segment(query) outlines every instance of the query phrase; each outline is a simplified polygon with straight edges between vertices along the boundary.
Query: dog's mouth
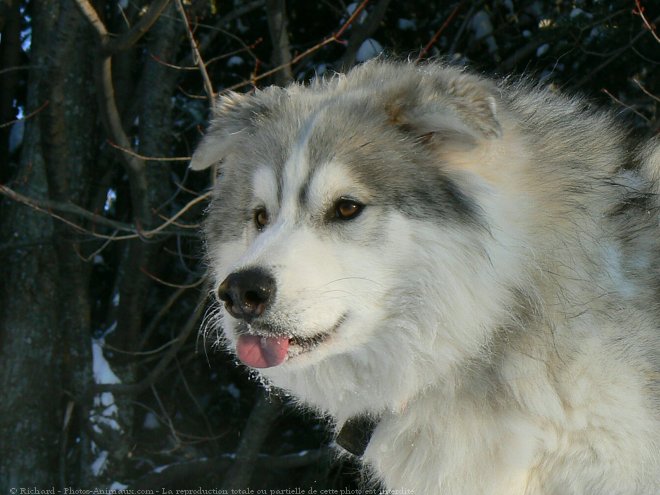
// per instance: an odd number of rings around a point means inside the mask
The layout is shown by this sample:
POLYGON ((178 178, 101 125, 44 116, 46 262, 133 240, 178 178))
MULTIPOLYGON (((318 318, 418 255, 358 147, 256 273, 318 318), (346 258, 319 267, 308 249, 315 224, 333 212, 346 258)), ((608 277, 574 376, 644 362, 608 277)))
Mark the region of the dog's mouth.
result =
POLYGON ((268 329, 261 329, 253 324, 248 331, 239 334, 236 346, 236 354, 243 363, 254 368, 267 368, 280 365, 287 360, 312 351, 325 342, 331 337, 346 319, 344 314, 330 329, 310 337, 293 336, 282 333, 275 333, 268 329))

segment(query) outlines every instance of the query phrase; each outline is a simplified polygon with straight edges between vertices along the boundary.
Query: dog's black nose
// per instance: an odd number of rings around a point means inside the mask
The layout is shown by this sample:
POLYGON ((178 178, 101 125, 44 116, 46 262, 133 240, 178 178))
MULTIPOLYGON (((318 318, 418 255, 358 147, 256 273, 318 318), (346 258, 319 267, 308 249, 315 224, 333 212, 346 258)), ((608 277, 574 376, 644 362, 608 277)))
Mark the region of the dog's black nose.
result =
POLYGON ((267 272, 259 268, 252 268, 230 274, 220 285, 217 290, 218 298, 225 303, 225 307, 232 316, 249 322, 262 315, 274 298, 276 285, 273 277, 267 272))

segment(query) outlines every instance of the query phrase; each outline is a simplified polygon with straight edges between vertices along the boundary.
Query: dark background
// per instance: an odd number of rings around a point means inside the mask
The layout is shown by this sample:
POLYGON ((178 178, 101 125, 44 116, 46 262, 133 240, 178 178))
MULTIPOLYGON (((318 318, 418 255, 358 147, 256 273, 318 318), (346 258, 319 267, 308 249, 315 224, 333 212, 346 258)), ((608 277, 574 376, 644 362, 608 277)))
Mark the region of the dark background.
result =
POLYGON ((307 80, 316 73, 346 69, 383 48, 391 56, 414 59, 439 57, 492 75, 526 74, 559 90, 586 94, 594 103, 613 107, 637 134, 658 134, 660 93, 659 3, 639 0, 591 1, 567 0, 446 2, 374 0, 350 5, 342 1, 96 0, 0 0, 0 393, 0 494, 17 487, 60 488, 126 487, 137 488, 346 488, 362 486, 357 465, 349 459, 336 459, 329 446, 333 440, 322 419, 270 391, 267 400, 258 381, 199 333, 209 304, 199 227, 211 182, 209 173, 189 173, 186 163, 207 122, 209 94, 307 80), (199 56, 190 48, 194 38, 199 56))

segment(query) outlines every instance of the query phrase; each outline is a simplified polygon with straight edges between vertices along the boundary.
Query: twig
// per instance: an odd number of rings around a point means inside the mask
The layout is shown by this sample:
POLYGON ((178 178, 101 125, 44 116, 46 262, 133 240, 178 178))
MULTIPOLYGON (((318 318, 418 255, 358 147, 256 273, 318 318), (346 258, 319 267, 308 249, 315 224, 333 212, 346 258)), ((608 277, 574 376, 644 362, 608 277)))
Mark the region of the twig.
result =
POLYGON ((75 0, 77 5, 83 14, 88 20, 97 33, 101 42, 105 43, 108 36, 108 31, 103 22, 94 8, 88 0, 75 0))
POLYGON ((21 194, 6 186, 0 184, 0 193, 15 201, 19 202, 59 220, 70 226, 77 231, 102 239, 118 240, 124 240, 140 238, 148 239, 160 233, 170 225, 176 225, 176 220, 195 205, 209 198, 212 193, 210 191, 195 198, 182 207, 174 216, 169 218, 159 226, 151 230, 143 231, 133 225, 102 217, 79 206, 71 203, 63 203, 50 200, 30 198, 21 194), (55 213, 55 211, 71 214, 89 220, 94 224, 103 225, 119 231, 132 233, 132 235, 104 235, 90 230, 55 213))
POLYGON ((0 69, 0 75, 11 72, 15 71, 24 70, 30 70, 34 69, 39 66, 31 65, 22 65, 18 66, 14 66, 2 69, 0 69))
POLYGON ((76 254, 83 262, 88 263, 109 246, 113 242, 117 240, 115 235, 113 235, 109 238, 104 240, 101 246, 88 255, 87 256, 83 255, 79 248, 77 244, 72 244, 76 254))
POLYGON ((143 332, 139 343, 136 348, 140 350, 144 348, 151 335, 162 319, 168 313, 179 298, 185 293, 187 289, 179 288, 171 294, 167 301, 161 306, 156 314, 149 322, 143 332))
POLYGON ((151 230, 142 232, 142 235, 148 238, 149 237, 160 232, 167 227, 172 224, 179 218, 187 211, 195 205, 207 199, 212 195, 212 191, 210 191, 190 201, 179 210, 175 215, 171 217, 166 221, 157 227, 151 230))
POLYGON ((185 29, 191 48, 193 55, 193 60, 198 66, 201 73, 206 94, 210 102, 212 102, 215 94, 213 88, 213 87, 204 62, 198 48, 197 43, 192 32, 189 21, 181 0, 175 0, 177 8, 180 13, 186 29, 185 29))
POLYGON ((173 69, 179 71, 196 71, 200 69, 197 65, 193 66, 184 66, 170 63, 166 62, 158 57, 154 53, 149 53, 149 57, 157 63, 165 67, 173 69))
POLYGON ((386 13, 390 0, 380 0, 365 20, 361 24, 354 26, 348 44, 346 51, 339 61, 338 66, 340 70, 345 70, 354 65, 357 52, 364 41, 374 33, 378 28, 386 13))
POLYGON ((660 103, 660 97, 659 97, 655 95, 645 88, 637 78, 633 78, 633 82, 648 96, 660 103))
POLYGON ((66 407, 60 434, 60 445, 59 476, 60 486, 66 486, 66 470, 67 464, 65 460, 67 458, 69 433, 72 415, 74 409, 75 403, 73 400, 68 400, 66 407))
MULTIPOLYGON (((111 57, 105 57, 100 63, 97 73, 98 85, 101 90, 100 99, 102 112, 107 130, 111 137, 111 140, 120 148, 126 150, 131 148, 129 139, 123 128, 116 102, 113 83, 111 57)), ((145 165, 143 160, 133 155, 124 154, 124 161, 130 172, 139 173, 144 169, 145 165)))
POLYGON ((189 289, 194 288, 199 286, 203 283, 205 279, 203 278, 198 279, 197 281, 191 284, 176 284, 165 281, 156 276, 149 272, 145 268, 141 268, 141 270, 146 276, 159 283, 165 286, 180 289, 189 289))
POLYGON ((369 1, 370 0, 363 0, 361 4, 358 6, 347 20, 333 36, 331 36, 332 41, 338 41, 347 29, 351 26, 361 13, 366 7, 369 1))
MULTIPOLYGON (((112 54, 105 49, 110 43, 107 29, 89 0, 74 0, 96 31, 99 38, 100 52, 95 73, 98 99, 104 125, 113 142, 126 149, 131 149, 130 142, 122 124, 115 97, 112 73, 112 54)), ((147 180, 145 170, 146 166, 143 160, 131 155, 123 154, 123 162, 128 173, 135 223, 139 226, 150 224, 149 218, 147 187, 147 180)))
POLYGON ((114 148, 128 154, 141 160, 148 161, 152 161, 169 162, 174 161, 181 162, 190 161, 191 157, 152 157, 139 154, 130 148, 126 148, 107 140, 107 143, 114 148))
POLYGON ((202 24, 198 24, 198 27, 204 27, 209 28, 212 32, 204 36, 200 37, 199 46, 200 53, 208 49, 219 33, 223 33, 225 32, 221 27, 226 25, 232 21, 261 7, 265 4, 265 0, 256 0, 236 8, 232 11, 218 20, 213 26, 202 24))
POLYGON ((40 107, 21 118, 10 121, 0 124, 0 129, 7 127, 15 123, 28 120, 36 115, 46 108, 49 104, 48 100, 40 106, 40 107))
POLYGON ((473 16, 475 10, 483 5, 483 0, 478 2, 473 2, 464 17, 463 21, 459 27, 456 33, 453 37, 452 43, 447 50, 447 54, 448 58, 453 57, 456 52, 456 49, 460 40, 471 20, 473 16))
POLYGON ((157 390, 152 383, 150 387, 154 397, 156 400, 161 412, 164 419, 163 423, 167 424, 168 428, 169 428, 171 437, 175 439, 175 443, 177 447, 183 443, 180 439, 171 417, 167 410, 163 404, 157 390))
MULTIPOLYGON (((187 91, 181 86, 177 86, 177 88, 182 94, 188 98, 198 100, 208 100, 208 97, 205 95, 198 95, 191 93, 187 91)), ((198 70, 196 66, 195 70, 198 70)))
POLYGON ((259 453, 273 422, 279 415, 281 411, 281 402, 276 397, 268 398, 262 393, 257 400, 251 412, 246 426, 241 435, 241 440, 236 453, 236 461, 230 472, 227 473, 223 486, 228 491, 242 489, 249 485, 250 480, 255 468, 259 453))
POLYGON ((444 22, 424 48, 420 52, 415 62, 415 63, 419 63, 423 59, 434 44, 436 43, 440 36, 453 20, 454 18, 465 3, 465 0, 463 0, 457 4, 444 22))
MULTIPOLYGON (((179 222, 172 222, 173 225, 182 229, 195 229, 197 230, 201 228, 201 224, 199 223, 191 224, 187 224, 179 222)), ((163 220, 167 220, 168 218, 167 216, 160 213, 158 213, 159 218, 163 220)))
MULTIPOLYGON (((25 196, 4 185, 0 185, 0 193, 17 202, 27 205, 34 209, 50 215, 54 217, 53 211, 64 213, 72 214, 90 221, 95 224, 106 226, 119 231, 136 233, 136 229, 133 225, 120 222, 100 216, 81 207, 72 203, 62 203, 46 199, 38 199, 25 196)), ((58 216, 55 217, 69 224, 77 230, 86 230, 81 226, 70 222, 58 216)))
POLYGON ((173 360, 192 332, 197 328, 198 322, 202 315, 205 307, 205 302, 208 296, 208 290, 202 289, 194 312, 188 319, 181 332, 177 337, 169 349, 143 380, 137 383, 129 384, 96 384, 91 393, 97 394, 107 392, 118 394, 135 395, 139 394, 153 385, 158 379, 166 368, 173 360))
MULTIPOLYGON (((342 36, 359 15, 366 6, 369 0, 363 0, 361 4, 357 7, 353 13, 337 32, 331 35, 316 45, 308 49, 293 57, 287 65, 293 66, 303 59, 331 43, 340 41, 342 36)), ((270 70, 254 76, 248 80, 246 80, 224 89, 223 93, 241 88, 249 84, 253 84, 276 73, 284 68, 284 65, 273 68, 270 70)))
POLYGON ((197 410, 205 425, 208 433, 208 437, 202 439, 204 440, 208 439, 211 440, 215 449, 215 453, 219 451, 219 445, 217 441, 219 436, 215 434, 209 418, 204 409, 199 402, 196 396, 190 388, 189 384, 181 365, 178 359, 175 359, 176 364, 179 374, 180 379, 183 384, 187 394, 197 410))
POLYGON ((631 111, 640 117, 648 123, 651 123, 650 119, 632 107, 632 106, 628 105, 613 95, 606 89, 602 87, 601 91, 610 97, 610 98, 623 107, 631 111))
MULTIPOLYGON (((618 49, 613 55, 583 77, 576 83, 573 89, 577 89, 586 83, 591 79, 598 73, 605 68, 611 63, 616 60, 639 39, 646 33, 643 31, 638 33, 630 40, 628 44, 618 49)), ((658 16, 653 22, 658 22, 660 19, 658 16)))
POLYGON ((107 343, 102 344, 104 348, 114 352, 126 355, 137 356, 151 356, 160 353, 178 341, 175 338, 158 347, 158 348, 146 351, 130 351, 113 346, 107 343))
POLYGON ((634 15, 638 15, 642 20, 645 26, 652 35, 657 42, 660 43, 660 37, 656 34, 655 29, 655 24, 658 20, 654 20, 653 23, 649 22, 645 15, 644 16, 645 7, 641 5, 640 0, 635 0, 636 8, 632 10, 634 15))
POLYGON ((114 54, 129 48, 133 46, 143 35, 147 33, 160 16, 171 0, 154 0, 149 6, 146 12, 142 15, 140 19, 130 30, 123 33, 120 37, 110 40, 105 43, 104 50, 107 54, 114 54))

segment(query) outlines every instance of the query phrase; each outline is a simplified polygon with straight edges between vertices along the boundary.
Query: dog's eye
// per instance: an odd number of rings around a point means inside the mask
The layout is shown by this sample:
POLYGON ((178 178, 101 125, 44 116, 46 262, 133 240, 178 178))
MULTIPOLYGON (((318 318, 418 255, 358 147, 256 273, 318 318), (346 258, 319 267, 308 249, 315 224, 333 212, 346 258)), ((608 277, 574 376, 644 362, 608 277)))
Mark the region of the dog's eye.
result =
POLYGON ((356 217, 360 214, 364 207, 362 204, 350 199, 340 198, 335 204, 335 218, 342 220, 350 220, 356 217))
POLYGON ((258 230, 262 230, 269 222, 269 216, 267 210, 264 208, 257 208, 254 213, 254 223, 258 230))

